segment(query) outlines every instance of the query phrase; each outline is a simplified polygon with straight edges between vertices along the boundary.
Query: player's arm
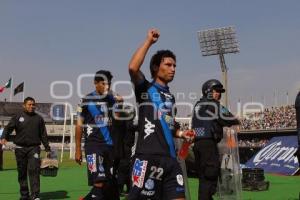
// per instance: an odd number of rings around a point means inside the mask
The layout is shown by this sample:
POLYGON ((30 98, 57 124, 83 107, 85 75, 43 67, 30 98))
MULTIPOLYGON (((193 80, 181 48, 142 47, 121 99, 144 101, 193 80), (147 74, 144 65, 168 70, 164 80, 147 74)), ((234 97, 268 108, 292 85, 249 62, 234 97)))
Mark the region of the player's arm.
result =
POLYGON ((78 117, 75 130, 75 161, 79 164, 81 164, 82 160, 81 144, 82 134, 82 128, 83 122, 81 117, 79 115, 78 117))
POLYGON ((193 130, 180 130, 180 126, 178 122, 175 122, 175 134, 174 136, 178 138, 182 138, 190 142, 194 140, 195 135, 193 130))
POLYGON ((183 130, 177 130, 175 134, 175 137, 184 139, 189 142, 192 142, 194 140, 195 136, 194 130, 190 129, 192 130, 187 130, 181 131, 183 130))
POLYGON ((139 80, 143 79, 143 75, 140 70, 141 67, 144 61, 146 55, 148 51, 152 44, 154 44, 158 39, 160 35, 159 30, 155 29, 150 29, 147 34, 147 36, 145 40, 141 46, 136 50, 131 59, 129 65, 129 73, 133 82, 139 82, 139 80))
POLYGON ((13 131, 16 127, 16 119, 17 117, 15 116, 14 115, 4 129, 1 137, 0 142, 3 145, 5 145, 7 142, 9 136, 13 131))
POLYGON ((225 127, 230 127, 236 125, 240 125, 240 121, 225 107, 221 105, 220 106, 220 111, 218 112, 219 116, 217 120, 220 125, 222 125, 222 127, 227 126, 225 127))

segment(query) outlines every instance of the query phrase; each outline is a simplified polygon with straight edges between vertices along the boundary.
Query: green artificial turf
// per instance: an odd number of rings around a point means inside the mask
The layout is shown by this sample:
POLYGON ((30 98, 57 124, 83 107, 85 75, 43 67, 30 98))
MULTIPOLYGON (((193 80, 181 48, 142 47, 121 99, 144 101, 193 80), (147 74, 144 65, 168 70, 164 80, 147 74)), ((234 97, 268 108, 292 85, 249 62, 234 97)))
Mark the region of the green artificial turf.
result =
MULTIPOLYGON (((41 177, 41 200, 54 199, 68 199, 77 200, 79 196, 84 196, 89 191, 89 187, 87 186, 86 169, 85 163, 81 166, 77 165, 73 160, 66 159, 69 155, 65 154, 64 161, 60 166, 57 177, 41 177)), ((300 189, 300 176, 282 176, 266 174, 266 180, 270 182, 270 187, 268 191, 250 192, 243 191, 242 196, 244 200, 298 200, 300 189)), ((19 197, 19 186, 17 180, 17 174, 14 156, 12 152, 5 152, 4 157, 4 171, 0 171, 0 200, 17 200, 19 197)), ((198 181, 194 178, 189 178, 189 185, 191 196, 191 200, 196 200, 197 198, 198 181)))

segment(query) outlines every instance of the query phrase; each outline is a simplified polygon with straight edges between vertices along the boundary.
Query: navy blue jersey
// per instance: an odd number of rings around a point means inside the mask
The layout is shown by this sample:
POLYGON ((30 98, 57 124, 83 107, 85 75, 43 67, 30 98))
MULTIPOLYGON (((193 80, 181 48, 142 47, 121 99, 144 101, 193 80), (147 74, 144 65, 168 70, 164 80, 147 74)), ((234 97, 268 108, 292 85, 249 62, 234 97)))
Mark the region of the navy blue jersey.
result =
POLYGON ((138 106, 138 121, 138 140, 136 148, 136 153, 141 154, 162 155, 167 156, 176 157, 175 152, 175 148, 173 138, 176 129, 174 117, 175 117, 175 108, 174 110, 175 99, 173 95, 169 92, 169 88, 158 84, 153 82, 151 83, 144 79, 135 84, 135 91, 136 99, 138 106))
POLYGON ((78 109, 78 117, 81 117, 83 124, 83 132, 86 143, 93 143, 100 144, 113 145, 111 134, 112 126, 112 110, 115 100, 112 94, 104 95, 101 96, 94 91, 86 96, 82 99, 78 109))

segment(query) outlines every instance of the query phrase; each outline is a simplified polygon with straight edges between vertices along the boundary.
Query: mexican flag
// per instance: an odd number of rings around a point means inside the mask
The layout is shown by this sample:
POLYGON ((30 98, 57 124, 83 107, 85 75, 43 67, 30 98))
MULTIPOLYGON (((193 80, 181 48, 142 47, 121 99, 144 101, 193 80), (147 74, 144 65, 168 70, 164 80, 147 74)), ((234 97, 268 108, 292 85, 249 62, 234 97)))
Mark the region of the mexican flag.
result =
POLYGON ((12 78, 10 78, 5 84, 4 86, 0 86, 0 94, 2 92, 7 88, 11 88, 12 78))

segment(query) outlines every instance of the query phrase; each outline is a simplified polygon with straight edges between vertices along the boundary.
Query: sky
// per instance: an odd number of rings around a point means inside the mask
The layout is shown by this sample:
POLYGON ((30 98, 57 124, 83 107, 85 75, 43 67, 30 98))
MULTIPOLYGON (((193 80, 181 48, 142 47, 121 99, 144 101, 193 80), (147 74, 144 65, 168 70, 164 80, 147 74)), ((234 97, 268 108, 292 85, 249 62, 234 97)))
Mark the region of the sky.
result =
MULTIPOLYGON (((177 102, 194 102, 201 97, 201 85, 210 78, 221 79, 221 70, 218 56, 202 57, 196 31, 230 26, 234 26, 240 47, 240 53, 224 55, 228 70, 228 84, 230 108, 236 111, 238 99, 243 104, 250 101, 261 102, 268 106, 292 104, 300 85, 300 55, 299 51, 300 41, 300 1, 287 0, 243 1, 226 0, 220 1, 212 0, 208 1, 196 0, 185 1, 179 0, 155 0, 149 1, 133 0, 119 1, 113 0, 93 1, 65 0, 42 1, 34 0, 20 1, 10 0, 0 0, 0 86, 4 85, 13 76, 13 87, 24 81, 25 85, 25 96, 33 96, 39 102, 68 102, 75 107, 82 94, 86 94, 94 89, 92 77, 95 72, 101 69, 109 70, 114 74, 115 91, 126 97, 124 101, 133 102, 132 88, 129 83, 128 66, 129 61, 136 48, 144 41, 148 28, 159 28, 161 35, 158 42, 150 48, 141 71, 150 79, 149 66, 149 60, 152 54, 161 49, 170 49, 177 55, 177 65, 175 78, 169 86, 177 98, 177 102)), ((0 94, 0 101, 9 100, 10 89, 0 94)), ((22 93, 13 97, 13 101, 22 101, 22 93)))

